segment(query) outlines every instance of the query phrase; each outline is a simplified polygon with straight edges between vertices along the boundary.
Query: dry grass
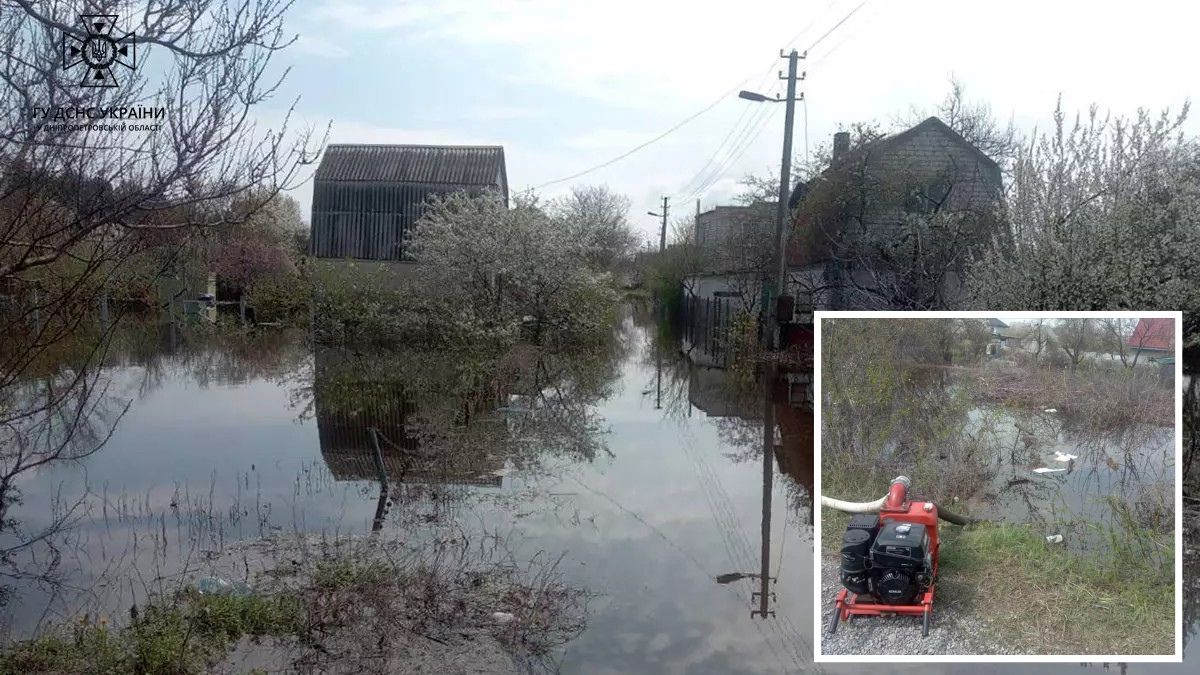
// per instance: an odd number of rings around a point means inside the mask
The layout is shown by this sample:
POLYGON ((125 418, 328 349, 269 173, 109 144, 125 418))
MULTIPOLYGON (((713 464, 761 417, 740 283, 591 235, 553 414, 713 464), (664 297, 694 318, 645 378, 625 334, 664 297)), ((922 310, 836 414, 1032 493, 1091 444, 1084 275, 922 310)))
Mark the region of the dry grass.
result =
POLYGON ((235 570, 244 570, 254 589, 249 595, 203 595, 188 587, 155 597, 122 624, 85 617, 49 627, 34 638, 10 645, 0 656, 0 673, 75 673, 94 672, 195 673, 227 669, 223 661, 233 649, 242 654, 266 651, 286 671, 397 672, 417 653, 432 670, 471 666, 504 668, 497 659, 516 661, 531 669, 545 662, 552 650, 575 637, 585 626, 587 595, 561 583, 557 561, 538 557, 525 566, 516 566, 511 555, 495 545, 491 557, 472 557, 459 545, 409 548, 401 543, 367 539, 318 540, 298 539, 265 546, 263 541, 210 563, 210 573, 236 579, 235 570), (496 611, 511 615, 511 620, 497 620, 496 611))
POLYGON ((1174 390, 1163 385, 1155 372, 1144 369, 1131 370, 1082 368, 1076 371, 1026 368, 981 368, 970 378, 976 399, 981 402, 1023 409, 1038 410, 1054 408, 1067 418, 1085 420, 1088 427, 1094 430, 1116 429, 1135 423, 1168 426, 1174 425, 1174 390))

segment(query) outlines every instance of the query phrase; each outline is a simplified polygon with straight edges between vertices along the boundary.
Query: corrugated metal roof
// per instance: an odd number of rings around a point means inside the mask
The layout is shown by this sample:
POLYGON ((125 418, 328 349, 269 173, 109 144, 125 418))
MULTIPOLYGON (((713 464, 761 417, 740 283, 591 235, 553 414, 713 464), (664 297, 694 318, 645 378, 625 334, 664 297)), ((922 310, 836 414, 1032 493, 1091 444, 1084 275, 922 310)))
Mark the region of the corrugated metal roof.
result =
POLYGON ((494 185, 506 191, 505 162, 502 146, 455 146, 364 144, 330 144, 326 149, 315 176, 316 180, 343 181, 367 181, 469 185, 494 185))

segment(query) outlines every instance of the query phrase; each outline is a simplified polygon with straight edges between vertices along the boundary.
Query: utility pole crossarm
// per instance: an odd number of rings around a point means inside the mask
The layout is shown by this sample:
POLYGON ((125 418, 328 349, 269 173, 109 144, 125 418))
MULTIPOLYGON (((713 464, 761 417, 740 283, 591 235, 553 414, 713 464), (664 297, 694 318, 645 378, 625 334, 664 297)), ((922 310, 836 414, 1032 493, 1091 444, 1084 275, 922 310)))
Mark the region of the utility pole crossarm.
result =
POLYGON ((661 217, 660 236, 660 253, 665 250, 665 239, 668 215, 669 213, 669 196, 662 196, 662 208, 661 213, 648 212, 648 215, 661 217))

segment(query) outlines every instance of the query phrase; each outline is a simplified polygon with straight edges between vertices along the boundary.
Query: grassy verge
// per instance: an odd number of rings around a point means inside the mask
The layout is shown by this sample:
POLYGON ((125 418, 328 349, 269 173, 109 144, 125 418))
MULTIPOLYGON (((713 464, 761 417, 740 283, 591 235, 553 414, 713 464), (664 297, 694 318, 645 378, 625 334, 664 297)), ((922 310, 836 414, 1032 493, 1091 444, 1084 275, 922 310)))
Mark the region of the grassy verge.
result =
POLYGON ((152 604, 123 627, 112 626, 105 620, 93 620, 87 616, 68 624, 57 626, 40 637, 15 644, 0 656, 0 673, 202 673, 211 661, 223 655, 228 648, 243 637, 294 634, 305 629, 305 614, 300 595, 287 592, 262 595, 232 596, 203 595, 190 588, 152 604))
POLYGON ((1090 559, 1068 553, 1065 549, 1047 545, 1041 535, 1027 526, 992 524, 966 528, 944 527, 940 562, 938 595, 962 603, 967 610, 987 620, 998 638, 1031 654, 1171 654, 1174 649, 1174 589, 1172 568, 1151 571, 1114 564, 1112 559, 1090 559))
POLYGON ((504 669, 503 660, 510 658, 532 663, 582 631, 585 596, 557 581, 557 561, 541 561, 525 570, 511 566, 453 567, 394 557, 363 547, 309 559, 287 555, 288 563, 262 569, 251 592, 244 594, 203 594, 189 587, 159 595, 119 625, 87 616, 48 628, 35 638, 11 644, 0 655, 0 675, 23 673, 154 673, 185 675, 237 667, 230 660, 262 648, 265 654, 283 654, 292 668, 314 670, 376 667, 384 672, 402 672, 416 666, 432 673, 464 662, 504 669))

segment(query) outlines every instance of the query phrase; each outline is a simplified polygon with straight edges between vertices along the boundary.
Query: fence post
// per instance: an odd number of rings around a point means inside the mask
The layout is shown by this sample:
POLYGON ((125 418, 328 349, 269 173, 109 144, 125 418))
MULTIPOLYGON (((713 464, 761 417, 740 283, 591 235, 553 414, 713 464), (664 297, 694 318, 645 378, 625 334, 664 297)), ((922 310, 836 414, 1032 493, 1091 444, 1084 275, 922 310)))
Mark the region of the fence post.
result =
POLYGON ((724 309, 723 313, 724 321, 722 327, 722 343, 724 347, 722 355, 724 365, 728 367, 730 348, 731 317, 730 310, 730 300, 727 298, 724 302, 724 309))
POLYGON ((723 301, 719 298, 714 298, 715 304, 715 313, 713 325, 713 333, 717 336, 714 341, 715 355, 718 359, 722 359, 725 351, 724 336, 722 332, 723 320, 723 301))
POLYGON ((703 323, 704 331, 705 354, 712 356, 711 334, 709 328, 712 316, 712 298, 705 298, 705 314, 703 323))

